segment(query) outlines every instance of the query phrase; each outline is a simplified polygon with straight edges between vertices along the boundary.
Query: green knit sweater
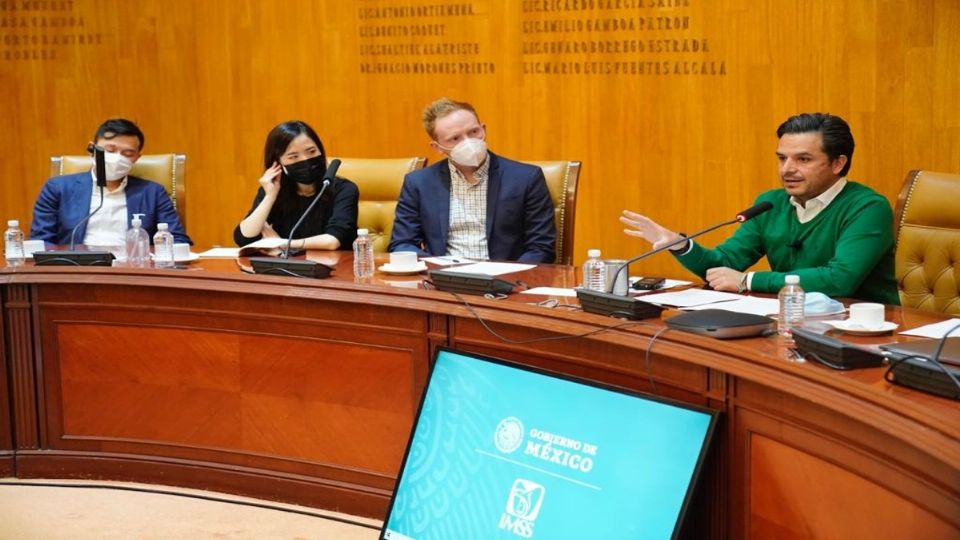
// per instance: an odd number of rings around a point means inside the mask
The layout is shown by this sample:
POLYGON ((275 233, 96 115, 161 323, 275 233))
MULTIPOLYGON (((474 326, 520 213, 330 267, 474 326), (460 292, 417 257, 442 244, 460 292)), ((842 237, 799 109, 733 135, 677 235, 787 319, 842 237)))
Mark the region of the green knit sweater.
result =
POLYGON ((782 188, 761 193, 756 202, 768 201, 773 204, 773 209, 741 225, 733 235, 713 250, 695 244, 687 254, 675 255, 683 266, 703 278, 708 268, 723 267, 744 271, 766 255, 772 271, 755 271, 751 281, 751 291, 775 293, 784 285, 785 274, 797 274, 805 291, 818 291, 833 297, 847 297, 893 305, 900 304, 894 272, 893 214, 888 200, 869 187, 849 181, 836 198, 811 221, 801 224, 786 192, 782 188))

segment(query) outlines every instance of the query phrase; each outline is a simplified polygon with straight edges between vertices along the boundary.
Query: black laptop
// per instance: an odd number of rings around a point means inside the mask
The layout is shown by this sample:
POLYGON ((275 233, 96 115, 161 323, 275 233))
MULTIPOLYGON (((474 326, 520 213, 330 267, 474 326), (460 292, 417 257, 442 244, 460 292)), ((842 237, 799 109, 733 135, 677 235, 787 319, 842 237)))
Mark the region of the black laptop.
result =
MULTIPOLYGON (((910 357, 919 357, 930 360, 933 357, 942 339, 927 339, 925 340, 915 341, 903 343, 893 343, 881 346, 887 356, 894 360, 910 357)), ((938 358, 940 362, 958 367, 960 367, 960 337, 948 337, 945 345, 938 358)))

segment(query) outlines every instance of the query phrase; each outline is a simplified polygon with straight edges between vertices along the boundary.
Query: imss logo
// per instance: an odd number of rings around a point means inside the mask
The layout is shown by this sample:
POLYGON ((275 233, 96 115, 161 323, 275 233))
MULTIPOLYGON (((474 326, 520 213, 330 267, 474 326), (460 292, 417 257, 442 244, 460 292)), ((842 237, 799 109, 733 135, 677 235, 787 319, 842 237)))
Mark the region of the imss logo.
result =
POLYGON ((517 478, 514 482, 509 493, 505 510, 500 519, 499 528, 507 530, 523 538, 531 538, 534 533, 534 523, 538 516, 542 505, 545 492, 544 486, 529 480, 517 478))

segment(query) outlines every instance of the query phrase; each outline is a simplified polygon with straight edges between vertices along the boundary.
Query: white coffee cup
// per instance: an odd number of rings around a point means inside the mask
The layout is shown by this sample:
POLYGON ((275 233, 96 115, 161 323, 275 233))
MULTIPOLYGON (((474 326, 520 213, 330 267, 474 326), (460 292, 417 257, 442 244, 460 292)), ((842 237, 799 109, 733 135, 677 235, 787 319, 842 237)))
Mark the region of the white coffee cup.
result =
POLYGON ((418 264, 418 252, 403 251, 398 252, 390 252, 390 266, 396 269, 415 268, 418 264))
POLYGON ((874 329, 879 328, 885 323, 885 305, 877 303, 858 303, 849 305, 849 315, 848 324, 857 326, 868 329, 874 329))
POLYGON ((191 255, 190 248, 190 244, 186 243, 174 243, 173 248, 174 260, 185 260, 189 259, 191 255))
POLYGON ((46 249, 44 240, 24 240, 24 251, 27 256, 32 257, 32 254, 37 251, 43 251, 46 249))

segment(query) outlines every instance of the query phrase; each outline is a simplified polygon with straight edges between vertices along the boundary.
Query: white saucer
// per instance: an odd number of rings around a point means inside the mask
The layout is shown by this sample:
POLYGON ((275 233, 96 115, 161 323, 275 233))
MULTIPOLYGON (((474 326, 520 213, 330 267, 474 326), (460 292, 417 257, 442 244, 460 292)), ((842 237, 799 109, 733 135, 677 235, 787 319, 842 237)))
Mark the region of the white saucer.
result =
POLYGON ((888 333, 898 328, 898 324, 892 322, 886 321, 880 326, 876 328, 866 328, 857 324, 852 323, 848 320, 829 320, 824 322, 832 326, 836 329, 852 335, 875 335, 888 333))
POLYGON ((380 271, 388 274, 399 275, 412 275, 427 270, 427 266, 425 262, 421 261, 416 266, 408 267, 395 267, 388 263, 384 264, 377 269, 380 271))

